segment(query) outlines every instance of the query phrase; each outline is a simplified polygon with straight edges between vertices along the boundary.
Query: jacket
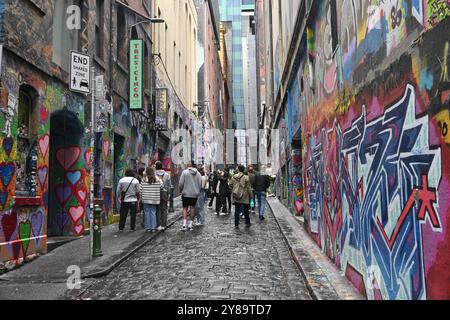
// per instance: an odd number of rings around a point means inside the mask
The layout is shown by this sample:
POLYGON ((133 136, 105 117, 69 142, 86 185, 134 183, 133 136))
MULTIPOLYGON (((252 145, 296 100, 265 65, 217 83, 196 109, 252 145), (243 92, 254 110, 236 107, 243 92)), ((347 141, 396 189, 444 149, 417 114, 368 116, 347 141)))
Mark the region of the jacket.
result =
POLYGON ((256 174, 254 173, 248 173, 248 175, 250 182, 252 188, 254 189, 255 184, 255 180, 256 174))
POLYGON ((172 187, 171 183, 171 179, 169 174, 166 171, 162 170, 157 170, 156 173, 156 177, 162 181, 162 191, 166 192, 170 192, 172 187))
POLYGON ((237 173, 239 174, 234 175, 232 179, 231 180, 231 190, 233 190, 236 185, 240 183, 243 186, 244 190, 244 195, 242 199, 236 200, 238 199, 233 199, 234 203, 243 204, 250 204, 250 198, 252 198, 253 194, 251 186, 249 177, 246 175, 242 173, 237 173))
MULTIPOLYGON (((221 196, 225 196, 229 194, 230 193, 230 189, 227 177, 220 177, 218 181, 219 186, 218 188, 219 190, 218 195, 221 196)), ((217 186, 216 189, 217 191, 217 186)))
POLYGON ((141 191, 141 198, 143 203, 145 204, 158 205, 160 204, 161 194, 161 185, 159 182, 153 183, 146 183, 145 180, 142 184, 141 191))
POLYGON ((265 175, 261 175, 259 174, 255 176, 255 183, 253 187, 256 192, 266 192, 270 185, 271 184, 269 176, 265 175))
POLYGON ((202 187, 202 179, 200 174, 197 169, 193 168, 189 168, 184 171, 183 172, 180 178, 179 185, 182 196, 188 198, 198 198, 200 194, 202 187))

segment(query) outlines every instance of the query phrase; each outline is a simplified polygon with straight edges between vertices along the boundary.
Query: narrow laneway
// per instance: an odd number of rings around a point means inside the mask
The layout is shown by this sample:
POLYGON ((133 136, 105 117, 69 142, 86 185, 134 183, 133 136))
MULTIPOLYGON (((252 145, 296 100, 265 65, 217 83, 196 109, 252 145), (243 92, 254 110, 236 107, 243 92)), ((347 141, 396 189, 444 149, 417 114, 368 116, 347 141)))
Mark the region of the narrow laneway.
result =
POLYGON ((252 228, 247 229, 243 225, 238 231, 234 227, 232 215, 220 217, 208 212, 207 225, 190 232, 182 232, 179 222, 172 227, 105 278, 98 280, 82 295, 81 299, 122 299, 126 300, 145 299, 247 299, 255 300, 280 299, 311 299, 300 273, 292 259, 278 227, 270 213, 266 221, 260 222, 254 215, 252 228))

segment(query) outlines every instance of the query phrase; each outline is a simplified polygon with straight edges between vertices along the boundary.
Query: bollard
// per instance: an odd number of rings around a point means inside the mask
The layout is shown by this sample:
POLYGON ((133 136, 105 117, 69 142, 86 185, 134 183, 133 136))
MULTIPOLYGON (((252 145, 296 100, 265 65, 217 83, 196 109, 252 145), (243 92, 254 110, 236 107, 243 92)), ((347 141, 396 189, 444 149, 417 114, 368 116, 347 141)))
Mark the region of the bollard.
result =
POLYGON ((174 202, 173 197, 174 193, 174 189, 173 187, 171 188, 170 203, 169 212, 172 213, 174 213, 175 212, 174 207, 174 202))
POLYGON ((94 222, 93 231, 94 229, 93 236, 93 257, 99 257, 103 256, 103 254, 101 248, 101 216, 102 214, 100 205, 96 205, 94 209, 94 222))

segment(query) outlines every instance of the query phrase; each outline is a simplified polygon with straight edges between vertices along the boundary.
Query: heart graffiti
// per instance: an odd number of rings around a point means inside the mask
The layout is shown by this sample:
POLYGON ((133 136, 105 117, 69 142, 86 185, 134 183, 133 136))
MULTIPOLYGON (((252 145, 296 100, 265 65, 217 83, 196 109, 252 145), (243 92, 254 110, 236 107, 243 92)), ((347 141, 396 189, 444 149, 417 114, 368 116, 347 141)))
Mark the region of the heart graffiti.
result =
POLYGON ((38 168, 38 180, 40 185, 43 190, 44 188, 47 180, 48 172, 49 170, 47 166, 43 166, 38 168))
POLYGON ((68 181, 74 186, 78 183, 82 176, 82 175, 81 171, 68 171, 66 175, 68 181))
POLYGON ((84 155, 85 165, 88 167, 90 167, 91 163, 91 154, 90 150, 87 150, 84 155))
POLYGON ((60 234, 63 234, 65 227, 68 223, 69 222, 69 218, 65 213, 61 212, 56 215, 56 221, 58 228, 59 226, 60 234))
POLYGON ((80 206, 76 207, 71 207, 69 210, 69 216, 74 224, 77 224, 84 216, 84 208, 80 206))
POLYGON ((49 148, 50 138, 48 134, 45 135, 39 139, 39 149, 44 159, 46 158, 49 148))
POLYGON ((11 138, 7 137, 6 139, 5 137, 2 143, 3 148, 8 158, 9 157, 10 157, 14 143, 14 140, 11 138))
POLYGON ((43 228, 44 218, 44 214, 41 208, 38 211, 31 216, 31 219, 32 231, 36 241, 36 245, 39 246, 41 234, 43 228))
POLYGON ((56 157, 61 166, 67 171, 71 169, 76 163, 78 161, 81 154, 81 149, 78 147, 69 147, 71 148, 57 150, 56 157))
POLYGON ((23 255, 25 257, 29 245, 31 232, 32 226, 30 221, 26 221, 28 222, 21 222, 19 225, 19 237, 22 243, 23 255))
POLYGON ((59 202, 63 208, 64 208, 72 195, 72 188, 68 186, 62 185, 57 185, 56 188, 56 196, 59 202))
POLYGON ((83 189, 82 190, 78 190, 76 193, 76 196, 80 203, 81 204, 85 204, 87 196, 87 191, 83 189))
POLYGON ((73 229, 76 235, 76 236, 80 236, 83 235, 84 231, 84 226, 82 225, 78 225, 73 228, 73 229))
POLYGON ((11 239, 17 227, 17 214, 16 212, 13 212, 9 213, 3 214, 3 219, 2 217, 1 223, 4 235, 4 239, 6 243, 10 242, 11 239))
POLYGON ((10 162, 8 163, 0 163, 0 179, 3 184, 3 185, 5 188, 6 189, 9 185, 12 179, 15 172, 15 164, 10 162))
POLYGON ((0 206, 3 210, 5 208, 8 198, 8 192, 0 192, 0 206))

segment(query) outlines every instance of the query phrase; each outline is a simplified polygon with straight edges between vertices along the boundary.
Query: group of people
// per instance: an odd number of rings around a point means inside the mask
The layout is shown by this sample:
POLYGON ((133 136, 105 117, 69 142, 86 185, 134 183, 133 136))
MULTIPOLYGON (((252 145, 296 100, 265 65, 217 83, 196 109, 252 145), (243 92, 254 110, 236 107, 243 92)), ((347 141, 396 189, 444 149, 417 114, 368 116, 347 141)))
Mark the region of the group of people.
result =
POLYGON ((141 170, 138 175, 133 169, 127 169, 125 173, 125 177, 119 181, 117 189, 118 200, 120 207, 120 212, 119 233, 124 231, 128 213, 131 217, 130 227, 132 231, 136 231, 136 220, 137 212, 143 209, 144 215, 144 227, 147 232, 155 232, 158 230, 165 230, 167 226, 168 208, 168 203, 170 199, 172 186, 170 175, 164 170, 161 162, 157 162, 154 166, 151 166, 144 170, 141 170))
MULTIPOLYGON (((217 171, 209 177, 203 168, 198 169, 192 161, 182 173, 179 182, 179 189, 182 196, 183 214, 183 231, 193 230, 194 226, 204 226, 206 218, 206 206, 210 197, 209 208, 212 208, 215 198, 216 202, 215 211, 216 215, 226 215, 231 213, 232 202, 235 206, 235 228, 239 227, 241 218, 245 219, 246 226, 251 227, 250 211, 255 214, 256 201, 258 204, 259 220, 264 220, 266 196, 267 190, 270 185, 270 178, 266 175, 258 174, 251 165, 248 170, 243 166, 238 166, 236 174, 231 174, 229 170, 217 171), (190 215, 190 221, 188 225, 188 215, 190 215)), ((165 229, 167 225, 168 203, 172 187, 169 174, 162 169, 162 164, 158 161, 155 166, 149 167, 136 177, 133 170, 127 170, 126 176, 120 180, 117 190, 121 206, 120 215, 119 231, 123 231, 129 212, 131 216, 131 230, 136 231, 136 214, 142 207, 144 211, 144 226, 147 232, 154 232, 165 229)))

